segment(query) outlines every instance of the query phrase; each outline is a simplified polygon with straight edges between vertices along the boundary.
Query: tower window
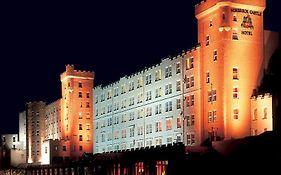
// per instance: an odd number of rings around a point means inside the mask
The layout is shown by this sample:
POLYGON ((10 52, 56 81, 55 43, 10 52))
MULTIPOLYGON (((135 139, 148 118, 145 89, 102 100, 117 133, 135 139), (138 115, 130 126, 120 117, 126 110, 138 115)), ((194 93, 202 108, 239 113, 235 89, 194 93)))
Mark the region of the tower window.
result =
POLYGON ((233 99, 238 99, 239 97, 238 87, 234 87, 233 90, 233 99))
POLYGON ((216 49, 215 51, 214 49, 213 56, 213 61, 217 61, 218 54, 216 49))
POLYGON ((81 146, 79 146, 79 150, 82 151, 83 149, 83 147, 81 146))
POLYGON ((255 108, 253 112, 253 120, 257 120, 257 109, 255 108))
POLYGON ((224 12, 222 15, 222 19, 225 20, 225 17, 226 19, 224 12))
POLYGON ((79 135, 79 141, 83 141, 83 139, 82 135, 79 135))
POLYGON ((213 26, 213 22, 211 18, 209 25, 209 27, 212 27, 213 26))
POLYGON ((90 93, 86 93, 86 98, 90 98, 90 93))
POLYGON ((80 81, 78 84, 79 89, 80 88, 82 88, 82 83, 80 81))
POLYGON ((209 83, 210 81, 210 73, 208 72, 206 72, 206 83, 209 83))
POLYGON ((237 16, 235 14, 233 17, 233 21, 236 22, 237 22, 237 16))
POLYGON ((239 117, 239 110, 238 109, 234 109, 233 112, 233 117, 234 119, 238 119, 239 117))
POLYGON ((237 32, 233 32, 232 35, 232 39, 235 40, 239 40, 237 32))
POLYGON ((238 68, 233 68, 233 80, 238 80, 238 68))
POLYGON ((264 108, 263 113, 263 119, 267 119, 267 108, 264 108))
POLYGON ((82 92, 79 92, 78 95, 79 98, 82 98, 82 92))
POLYGON ((208 34, 206 37, 206 45, 207 47, 210 43, 210 36, 208 34))
POLYGON ((82 130, 82 124, 79 124, 79 130, 82 130))

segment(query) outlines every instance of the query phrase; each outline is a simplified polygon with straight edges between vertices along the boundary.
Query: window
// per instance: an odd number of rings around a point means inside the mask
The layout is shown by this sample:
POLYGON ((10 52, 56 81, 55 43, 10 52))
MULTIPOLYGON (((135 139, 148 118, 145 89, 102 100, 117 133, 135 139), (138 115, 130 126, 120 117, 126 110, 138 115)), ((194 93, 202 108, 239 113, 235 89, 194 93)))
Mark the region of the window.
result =
POLYGON ((237 22, 237 16, 235 14, 233 17, 233 21, 236 22, 237 22))
POLYGON ((189 107, 190 106, 189 97, 190 96, 187 96, 185 97, 186 101, 186 107, 189 107))
POLYGON ((79 130, 82 130, 82 124, 79 124, 79 130))
POLYGON ((222 17, 222 19, 225 20, 225 14, 223 12, 222 17))
POLYGON ((137 102, 138 103, 142 103, 143 99, 143 94, 141 92, 139 95, 138 93, 137 102))
POLYGON ((151 91, 147 91, 146 94, 146 101, 151 100, 152 96, 152 92, 151 91))
POLYGON ((189 96, 191 97, 191 106, 195 105, 194 104, 194 97, 195 99, 194 95, 189 96))
POLYGON ((172 76, 172 66, 168 66, 170 67, 166 67, 165 70, 165 78, 167 78, 171 76, 172 76))
POLYGON ((212 18, 209 23, 209 27, 212 27, 213 25, 213 23, 212 18))
POLYGON ((66 146, 63 146, 63 151, 66 151, 66 146))
POLYGON ((210 81, 210 73, 208 71, 206 74, 206 83, 209 83, 210 81))
POLYGON ((126 138, 126 129, 123 129, 121 132, 121 136, 122 138, 126 138))
POLYGON ((111 99, 112 97, 112 91, 110 89, 107 93, 107 99, 111 99))
POLYGON ((234 87, 233 90, 233 99, 238 99, 239 97, 238 87, 234 87))
POLYGON ((152 124, 148 124, 147 126, 146 124, 146 134, 148 134, 152 133, 152 124))
POLYGON ((79 98, 82 98, 82 92, 79 92, 78 95, 79 98))
POLYGON ((146 110, 146 117, 151 116, 152 116, 152 107, 147 107, 146 110))
POLYGON ((130 137, 134 137, 134 127, 130 127, 130 137))
POLYGON ((90 93, 86 93, 86 98, 90 98, 90 93))
POLYGON ((181 128, 181 117, 177 117, 177 128, 181 128))
POLYGON ((182 82, 178 81, 176 83, 176 91, 181 91, 181 83, 182 82))
POLYGON ((155 81, 157 81, 161 80, 161 70, 159 70, 155 72, 155 81))
POLYGON ((180 73, 181 71, 180 67, 180 63, 179 61, 176 65, 176 74, 180 73))
POLYGON ((213 90, 212 93, 213 97, 212 101, 216 101, 216 90, 213 90))
POLYGON ((156 104, 155 111, 156 116, 157 114, 161 114, 161 108, 162 110, 161 104, 158 104, 157 106, 156 104))
POLYGON ((235 40, 239 40, 237 32, 236 31, 232 33, 232 39, 235 40))
POLYGON ((238 68, 233 68, 233 80, 238 80, 239 76, 238 78, 238 68))
POLYGON ((186 121, 187 119, 187 126, 190 126, 191 124, 190 120, 191 122, 190 117, 191 116, 187 116, 186 121))
POLYGON ((195 122, 195 116, 193 115, 191 115, 191 126, 194 126, 195 122))
POLYGON ((190 79, 190 87, 194 87, 194 76, 191 76, 190 79))
POLYGON ((17 137, 13 136, 13 142, 16 142, 16 138, 17 137))
POLYGON ((161 132, 162 130, 162 125, 161 121, 157 122, 156 123, 155 128, 155 132, 161 132))
POLYGON ((172 92, 172 84, 169 84, 165 86, 165 95, 171 94, 172 92))
POLYGON ((166 112, 171 111, 172 111, 172 101, 167 102, 165 103, 165 107, 166 111, 165 109, 166 112))
POLYGON ((186 77, 185 81, 186 83, 186 88, 189 88, 190 86, 190 81, 189 77, 186 77))
POLYGON ((186 70, 192 69, 194 67, 193 63, 194 65, 194 58, 192 57, 188 58, 186 60, 186 70))
POLYGON ((267 119, 267 116, 268 112, 266 106, 263 110, 263 119, 267 119))
POLYGON ((146 85, 152 84, 151 83, 151 74, 147 75, 146 76, 146 85))
POLYGON ((114 91, 114 97, 118 96, 119 92, 118 94, 118 88, 115 88, 114 91))
POLYGON ((172 118, 168 118, 167 120, 166 118, 166 130, 169 131, 167 130, 172 130, 172 118))
POLYGON ((233 117, 234 119, 238 119, 239 117, 239 110, 238 109, 234 109, 233 112, 233 117))
POLYGON ((83 149, 83 147, 81 146, 79 146, 79 151, 82 151, 83 149))
MULTIPOLYGON (((86 102, 86 108, 90 108, 90 103, 88 102, 86 102)), ((112 107, 112 106, 111 105, 111 107, 112 107)))
MULTIPOLYGON (((86 129, 89 130, 90 130, 90 124, 86 124, 86 129)), ((111 118, 110 117, 110 119, 111 119, 111 118)))
POLYGON ((134 89, 134 82, 129 82, 129 91, 135 90, 134 89))
POLYGON ((143 126, 139 126, 141 127, 138 127, 138 135, 143 135, 143 126))
POLYGON ((172 142, 172 137, 168 137, 167 140, 167 144, 171 144, 172 142))
POLYGON ((177 99, 177 106, 176 104, 177 108, 177 109, 181 109, 181 99, 177 99))
POLYGON ((161 87, 157 88, 156 89, 155 94, 155 98, 161 97, 162 96, 162 92, 161 87))
POLYGON ((217 50, 214 50, 213 55, 213 61, 217 61, 218 55, 218 54, 217 50))
POLYGON ((137 88, 138 88, 142 87, 143 83, 142 78, 138 78, 137 81, 137 88))
POLYGON ((257 109, 255 108, 253 112, 253 120, 257 120, 257 109))
POLYGON ((121 85, 121 94, 127 93, 126 92, 126 85, 124 84, 125 85, 121 85))
POLYGON ((213 112, 213 122, 216 122, 217 118, 217 114, 215 109, 213 112))
POLYGON ((209 46, 210 42, 210 36, 208 34, 206 37, 206 46, 209 46))
POLYGON ((81 135, 79 135, 79 141, 83 141, 83 136, 81 135))
POLYGON ((78 85, 79 88, 82 88, 82 82, 79 82, 78 85))

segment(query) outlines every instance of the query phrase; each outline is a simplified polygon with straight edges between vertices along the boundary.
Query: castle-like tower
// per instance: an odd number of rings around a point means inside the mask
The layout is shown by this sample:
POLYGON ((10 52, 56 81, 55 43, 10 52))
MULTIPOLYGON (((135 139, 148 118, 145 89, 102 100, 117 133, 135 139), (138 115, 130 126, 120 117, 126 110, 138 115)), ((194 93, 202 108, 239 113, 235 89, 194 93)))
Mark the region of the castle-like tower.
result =
POLYGON ((205 0, 196 6, 195 14, 198 20, 198 40, 201 44, 201 78, 202 92, 203 138, 207 138, 210 135, 218 136, 224 138, 237 138, 250 135, 251 110, 249 101, 254 89, 258 86, 262 77, 262 68, 264 56, 264 43, 263 39, 264 35, 263 24, 263 12, 265 8, 265 0, 205 0))
POLYGON ((74 65, 67 65, 65 72, 61 74, 62 91, 61 110, 61 125, 62 129, 61 133, 64 143, 63 147, 67 152, 70 151, 70 157, 72 158, 81 156, 85 152, 91 153, 93 149, 93 127, 92 116, 93 108, 92 104, 93 100, 92 96, 94 73, 90 72, 74 70, 74 65))

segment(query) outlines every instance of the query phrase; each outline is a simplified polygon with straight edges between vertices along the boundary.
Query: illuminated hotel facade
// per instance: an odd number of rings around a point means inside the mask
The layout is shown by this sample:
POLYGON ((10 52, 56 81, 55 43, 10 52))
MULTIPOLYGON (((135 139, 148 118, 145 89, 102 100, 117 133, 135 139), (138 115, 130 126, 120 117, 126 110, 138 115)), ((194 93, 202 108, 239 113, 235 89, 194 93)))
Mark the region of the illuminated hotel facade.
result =
POLYGON ((150 67, 130 76, 122 77, 119 81, 103 87, 99 86, 94 88, 94 149, 95 153, 130 149, 182 142, 186 145, 199 145, 207 139, 216 140, 235 138, 239 138, 272 130, 272 97, 269 95, 253 97, 254 91, 260 84, 263 76, 263 72, 267 67, 269 60, 273 53, 269 48, 277 33, 263 30, 263 13, 266 4, 265 0, 252 1, 248 0, 206 0, 195 6, 195 14, 198 21, 198 37, 199 45, 173 58, 163 59, 160 64, 150 67))
MULTIPOLYGON (((203 1, 195 7, 195 14, 198 21, 198 37, 199 45, 172 58, 162 59, 160 63, 129 76, 121 77, 119 81, 105 86, 98 86, 93 88, 94 74, 93 72, 75 70, 73 65, 67 65, 65 72, 61 74, 61 80, 62 98, 49 104, 42 101, 27 103, 26 110, 19 115, 19 135, 2 135, 2 145, 13 150, 17 150, 14 155, 20 155, 26 158, 21 163, 46 164, 52 163, 53 158, 76 159, 84 153, 97 153, 157 146, 182 142, 187 146, 194 146, 199 145, 208 139, 212 141, 256 135, 273 129, 272 95, 268 94, 258 95, 253 91, 260 86, 264 71, 268 67, 269 60, 278 44, 276 33, 263 30, 263 12, 265 8, 265 0, 213 0, 203 1)), ((19 164, 19 159, 14 161, 19 164)))

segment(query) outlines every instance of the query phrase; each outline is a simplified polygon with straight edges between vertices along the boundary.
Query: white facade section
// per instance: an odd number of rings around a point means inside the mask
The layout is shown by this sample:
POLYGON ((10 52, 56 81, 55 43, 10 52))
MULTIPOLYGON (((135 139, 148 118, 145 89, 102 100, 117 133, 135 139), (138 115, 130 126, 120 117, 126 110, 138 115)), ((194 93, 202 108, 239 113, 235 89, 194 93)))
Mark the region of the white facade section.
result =
POLYGON ((163 59, 160 64, 154 66, 130 76, 122 77, 119 81, 104 87, 99 86, 94 89, 94 141, 94 153, 140 148, 166 144, 170 144, 183 141, 183 84, 183 72, 182 68, 184 60, 184 56, 179 56, 172 59, 163 59))
POLYGON ((20 112, 19 115, 19 143, 20 141, 19 145, 19 149, 26 150, 26 111, 22 111, 24 112, 20 112))
POLYGON ((19 145, 18 136, 18 134, 3 134, 5 135, 1 135, 2 143, 3 147, 6 147, 8 149, 18 149, 19 145))

